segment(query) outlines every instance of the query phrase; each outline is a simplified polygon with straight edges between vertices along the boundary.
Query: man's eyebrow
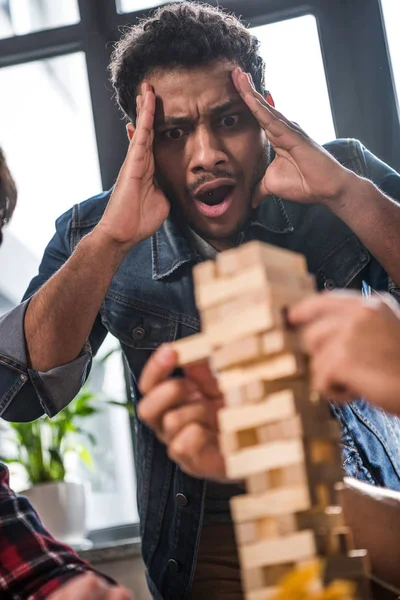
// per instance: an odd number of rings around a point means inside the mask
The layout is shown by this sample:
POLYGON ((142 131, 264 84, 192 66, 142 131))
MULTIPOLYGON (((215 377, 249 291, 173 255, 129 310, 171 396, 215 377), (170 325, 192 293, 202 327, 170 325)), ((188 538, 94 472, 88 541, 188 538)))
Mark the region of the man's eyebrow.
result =
MULTIPOLYGON (((169 125, 178 126, 191 124, 197 120, 189 116, 184 116, 176 117, 166 115, 156 120, 156 126, 169 125)), ((239 108, 240 104, 241 104, 240 99, 233 99, 212 108, 209 112, 211 116, 218 116, 225 113, 230 110, 234 108, 239 108)))

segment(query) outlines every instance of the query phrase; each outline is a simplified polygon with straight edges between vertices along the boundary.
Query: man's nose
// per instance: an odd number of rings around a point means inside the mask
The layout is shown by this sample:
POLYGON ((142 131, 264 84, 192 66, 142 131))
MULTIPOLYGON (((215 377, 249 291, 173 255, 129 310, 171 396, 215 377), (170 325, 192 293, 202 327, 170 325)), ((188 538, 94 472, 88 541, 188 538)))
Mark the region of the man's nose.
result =
POLYGON ((217 165, 222 165, 227 162, 227 156, 222 143, 218 136, 207 128, 200 128, 192 135, 191 146, 191 153, 190 168, 193 173, 197 174, 205 171, 208 172, 212 172, 217 165))

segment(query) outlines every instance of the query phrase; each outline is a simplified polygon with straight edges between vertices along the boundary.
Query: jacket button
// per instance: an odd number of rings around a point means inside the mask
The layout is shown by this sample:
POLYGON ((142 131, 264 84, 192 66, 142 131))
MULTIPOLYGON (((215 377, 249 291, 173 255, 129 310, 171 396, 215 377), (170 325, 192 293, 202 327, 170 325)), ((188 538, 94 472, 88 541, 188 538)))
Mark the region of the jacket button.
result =
POLYGON ((145 329, 141 326, 136 326, 132 331, 132 338, 136 341, 141 341, 144 339, 145 335, 145 329))
POLYGON ((331 291, 335 289, 336 288, 336 284, 334 280, 332 279, 327 279, 324 284, 324 288, 329 291, 331 291))
POLYGON ((184 494, 180 493, 178 493, 175 498, 178 506, 182 507, 186 506, 188 502, 187 498, 184 494))
POLYGON ((168 571, 172 574, 177 574, 179 571, 179 565, 177 561, 173 559, 169 559, 168 562, 168 571))

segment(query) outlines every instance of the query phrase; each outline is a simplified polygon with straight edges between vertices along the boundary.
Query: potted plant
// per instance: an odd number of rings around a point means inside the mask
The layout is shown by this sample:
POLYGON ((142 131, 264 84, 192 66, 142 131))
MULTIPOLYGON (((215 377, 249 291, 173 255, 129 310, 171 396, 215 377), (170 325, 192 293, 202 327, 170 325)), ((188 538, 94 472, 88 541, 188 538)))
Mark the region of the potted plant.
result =
POLYGON ((85 487, 83 482, 68 481, 66 460, 69 455, 74 454, 89 468, 94 468, 90 448, 97 443, 94 435, 84 429, 84 420, 103 410, 109 404, 126 408, 131 411, 131 405, 104 399, 100 395, 92 393, 87 384, 69 405, 54 418, 42 417, 33 422, 3 425, 11 450, 7 457, 0 457, 1 462, 21 465, 26 474, 30 487, 21 493, 29 498, 49 531, 59 540, 74 546, 82 546, 85 542, 85 487))

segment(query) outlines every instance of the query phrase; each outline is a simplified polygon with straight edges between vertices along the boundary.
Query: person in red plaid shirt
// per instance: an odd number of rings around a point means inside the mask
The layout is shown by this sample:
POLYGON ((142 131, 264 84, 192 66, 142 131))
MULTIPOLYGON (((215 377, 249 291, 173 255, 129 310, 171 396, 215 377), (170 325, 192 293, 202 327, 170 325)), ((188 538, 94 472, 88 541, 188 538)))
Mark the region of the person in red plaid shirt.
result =
MULTIPOLYGON (((72 549, 55 540, 44 527, 32 506, 26 498, 17 495, 9 488, 9 472, 5 465, 0 462, 0 600, 128 600, 132 598, 130 593, 99 574, 95 573, 87 563, 80 559, 72 549)), ((2 240, 2 227, 10 220, 16 204, 17 196, 16 186, 8 168, 3 153, 0 147, 0 245, 2 240)))

